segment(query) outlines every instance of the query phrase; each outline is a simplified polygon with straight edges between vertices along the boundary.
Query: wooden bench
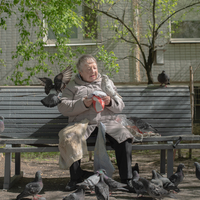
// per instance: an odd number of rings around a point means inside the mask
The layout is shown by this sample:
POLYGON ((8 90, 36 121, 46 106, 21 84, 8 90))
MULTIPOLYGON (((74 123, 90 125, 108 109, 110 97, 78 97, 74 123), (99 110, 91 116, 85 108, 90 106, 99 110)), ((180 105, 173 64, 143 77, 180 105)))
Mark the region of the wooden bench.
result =
MULTIPOLYGON (((64 117, 58 112, 57 107, 51 108, 47 108, 42 105, 40 101, 45 95, 43 87, 37 86, 16 86, 12 87, 8 86, 2 86, 0 89, 0 107, 1 113, 5 118, 5 130, 0 136, 0 152, 5 153, 5 167, 3 188, 8 189, 20 178, 23 176, 20 165, 20 152, 54 152, 58 151, 58 132, 67 125, 67 118, 64 117), (11 179, 11 157, 12 153, 15 153, 15 175, 11 179)), ((200 148, 200 145, 196 143, 191 143, 191 141, 198 141, 200 137, 192 135, 191 111, 190 106, 190 92, 188 86, 168 86, 167 88, 150 86, 146 87, 138 86, 118 86, 118 91, 123 98, 126 106, 122 114, 126 114, 127 117, 134 116, 139 117, 150 123, 153 127, 157 128, 162 137, 158 137, 144 138, 142 143, 134 143, 132 147, 133 150, 152 150, 157 149, 161 150, 160 172, 165 174, 165 153, 167 149, 167 176, 170 176, 173 172, 173 142, 177 141, 180 136, 182 136, 182 141, 188 141, 188 143, 181 143, 175 148, 180 149, 184 148, 187 149, 200 148), (158 142, 158 144, 152 144, 152 142, 158 142)), ((95 138, 91 138, 88 142, 88 150, 90 151, 94 150, 94 146, 95 138)), ((112 150, 108 143, 107 149, 112 150)))

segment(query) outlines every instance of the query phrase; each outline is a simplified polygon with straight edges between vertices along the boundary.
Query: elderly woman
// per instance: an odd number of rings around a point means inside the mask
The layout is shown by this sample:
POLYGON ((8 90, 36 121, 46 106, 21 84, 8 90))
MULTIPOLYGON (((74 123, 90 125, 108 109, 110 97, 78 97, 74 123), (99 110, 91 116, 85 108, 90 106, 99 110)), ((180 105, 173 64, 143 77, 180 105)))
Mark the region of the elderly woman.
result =
MULTIPOLYGON (((90 121, 89 122, 85 135, 87 139, 91 134, 98 133, 98 129, 97 126, 100 121, 105 125, 106 129, 106 137, 110 142, 111 146, 115 151, 116 158, 119 171, 120 178, 122 183, 126 183, 129 190, 133 192, 132 183, 131 185, 132 171, 131 165, 132 157, 132 139, 133 137, 127 129, 126 129, 120 124, 115 121, 116 113, 120 113, 123 109, 125 105, 121 99, 117 102, 109 96, 105 96, 103 99, 105 103, 105 109, 101 112, 97 113, 92 105, 92 99, 86 97, 90 94, 95 91, 102 91, 101 86, 102 77, 98 72, 97 61, 93 56, 89 55, 84 55, 79 58, 77 64, 77 68, 79 73, 75 76, 75 79, 70 82, 63 91, 62 102, 58 106, 58 110, 65 116, 69 116, 69 125, 79 122, 86 118, 90 121)), ((76 184, 82 181, 86 178, 93 174, 80 168, 80 160, 73 163, 70 167, 70 181, 64 190, 70 191, 76 189, 76 184)), ((113 83, 113 88, 116 89, 114 85, 113 83)))

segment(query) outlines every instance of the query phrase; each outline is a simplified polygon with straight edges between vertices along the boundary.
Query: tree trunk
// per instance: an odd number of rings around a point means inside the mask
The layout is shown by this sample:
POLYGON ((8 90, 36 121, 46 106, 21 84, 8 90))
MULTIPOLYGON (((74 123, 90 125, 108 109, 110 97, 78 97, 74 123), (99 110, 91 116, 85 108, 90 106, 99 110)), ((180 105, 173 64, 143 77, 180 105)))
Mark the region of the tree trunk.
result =
POLYGON ((147 67, 146 70, 146 72, 148 80, 148 84, 153 84, 153 80, 152 71, 151 72, 150 67, 147 67))

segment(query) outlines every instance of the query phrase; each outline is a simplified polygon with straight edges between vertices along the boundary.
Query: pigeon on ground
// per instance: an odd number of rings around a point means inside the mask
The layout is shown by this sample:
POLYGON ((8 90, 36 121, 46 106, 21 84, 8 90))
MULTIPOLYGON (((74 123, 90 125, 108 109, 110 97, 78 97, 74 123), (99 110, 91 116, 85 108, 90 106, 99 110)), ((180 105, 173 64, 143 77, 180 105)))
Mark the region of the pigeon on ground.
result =
POLYGON ((175 198, 176 198, 176 196, 163 188, 159 186, 152 183, 146 179, 144 178, 140 178, 139 180, 143 183, 144 187, 149 195, 150 196, 154 199, 163 199, 164 197, 175 198))
POLYGON ((151 183, 155 184, 156 185, 157 185, 162 188, 163 187, 163 183, 161 179, 159 179, 155 170, 152 170, 152 176, 151 183))
POLYGON ((139 167, 138 163, 134 163, 136 164, 132 167, 132 175, 134 171, 137 171, 139 175, 139 167))
POLYGON ((77 185, 82 187, 86 189, 91 189, 89 190, 94 191, 95 186, 100 180, 100 178, 98 174, 95 174, 91 176, 86 179, 82 182, 77 184, 77 185))
POLYGON ((165 71, 162 71, 162 73, 158 75, 157 79, 159 80, 157 81, 161 83, 160 87, 161 86, 162 86, 164 83, 166 88, 168 83, 169 85, 170 83, 170 79, 166 73, 165 75, 165 71))
POLYGON ((176 192, 179 192, 180 191, 178 187, 177 189, 177 186, 173 185, 175 184, 171 182, 167 177, 163 177, 161 174, 157 173, 157 177, 162 181, 163 187, 165 189, 168 191, 172 190, 176 192))
POLYGON ((194 162, 194 164, 196 168, 196 176, 200 181, 200 164, 198 162, 194 162))
POLYGON ((100 180, 95 186, 95 190, 96 196, 98 200, 108 200, 109 198, 109 187, 104 181, 103 173, 99 173, 100 179, 100 180))
POLYGON ((113 85, 111 81, 108 77, 107 75, 102 75, 102 80, 101 87, 103 91, 104 92, 113 99, 114 99, 117 103, 119 99, 122 99, 122 97, 117 93, 112 86, 113 85))
POLYGON ((140 131, 144 133, 145 132, 149 132, 158 133, 158 130, 154 128, 148 123, 141 119, 137 117, 129 117, 128 120, 132 122, 140 131))
POLYGON ((83 186, 79 186, 75 192, 71 193, 67 196, 64 197, 63 200, 85 200, 85 188, 83 186))
POLYGON ((53 107, 57 105, 61 102, 60 98, 62 91, 69 82, 72 76, 73 71, 71 66, 68 66, 67 68, 57 75, 55 76, 54 81, 54 85, 51 79, 49 78, 43 77, 45 78, 38 78, 43 86, 45 86, 45 92, 48 96, 41 100, 41 102, 44 106, 49 107, 53 107))
POLYGON ((142 182, 140 180, 139 182, 139 178, 140 178, 138 173, 135 169, 133 172, 133 176, 132 183, 134 189, 137 195, 138 198, 140 194, 143 195, 147 192, 146 191, 142 182))
POLYGON ((109 177, 104 174, 103 173, 103 178, 105 183, 109 186, 109 190, 112 194, 113 191, 126 191, 128 192, 129 190, 125 188, 123 188, 127 186, 127 184, 122 183, 118 182, 113 179, 109 177))
POLYGON ((34 199, 34 196, 41 196, 37 194, 42 190, 43 186, 42 178, 41 175, 41 171, 37 171, 35 175, 35 177, 34 181, 29 183, 26 185, 24 190, 17 196, 16 200, 19 200, 25 197, 29 196, 33 196, 34 199))
POLYGON ((2 116, 0 116, 0 135, 4 130, 5 129, 4 122, 4 117, 2 116))
POLYGON ((169 177, 169 180, 173 183, 174 183, 175 186, 178 186, 183 180, 184 177, 183 168, 186 166, 182 163, 180 163, 177 168, 177 171, 169 177))

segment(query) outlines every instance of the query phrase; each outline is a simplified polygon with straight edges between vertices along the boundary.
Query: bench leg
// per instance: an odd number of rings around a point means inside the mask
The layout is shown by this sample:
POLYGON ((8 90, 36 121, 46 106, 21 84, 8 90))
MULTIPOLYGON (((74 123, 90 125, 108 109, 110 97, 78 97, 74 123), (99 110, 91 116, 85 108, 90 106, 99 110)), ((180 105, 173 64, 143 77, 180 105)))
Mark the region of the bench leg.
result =
POLYGON ((21 167, 21 154, 19 153, 15 153, 15 175, 20 175, 21 167))
POLYGON ((173 149, 168 149, 167 152, 167 177, 169 178, 173 173, 173 149))
POLYGON ((11 181, 11 159, 12 153, 5 153, 5 163, 4 176, 4 180, 3 189, 7 189, 5 190, 9 189, 11 181))
POLYGON ((161 150, 160 153, 160 172, 161 174, 165 174, 165 162, 166 154, 166 150, 161 150))

